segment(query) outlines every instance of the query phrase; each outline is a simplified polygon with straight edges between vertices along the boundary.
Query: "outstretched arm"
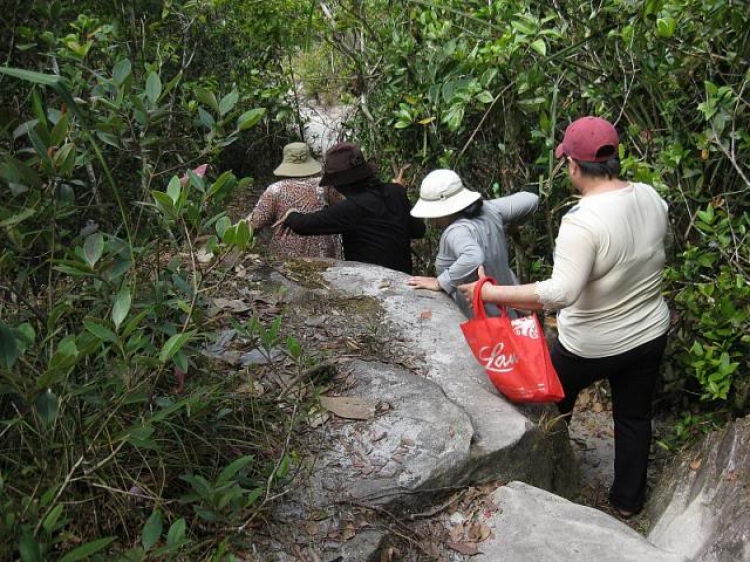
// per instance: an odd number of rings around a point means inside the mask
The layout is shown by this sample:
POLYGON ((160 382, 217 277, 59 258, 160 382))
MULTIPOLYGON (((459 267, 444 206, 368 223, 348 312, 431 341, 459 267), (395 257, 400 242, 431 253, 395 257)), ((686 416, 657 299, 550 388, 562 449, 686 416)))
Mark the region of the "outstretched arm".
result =
POLYGON ((284 226, 301 235, 313 235, 340 234, 355 229, 358 223, 359 209, 357 205, 349 200, 346 200, 316 212, 304 214, 297 212, 288 213, 282 222, 284 226))
MULTIPOLYGON (((530 310, 542 309, 557 310, 568 307, 576 302, 588 281, 591 273, 596 255, 596 243, 593 234, 585 228, 572 222, 563 220, 556 243, 555 260, 552 278, 541 282, 516 286, 498 286, 484 285, 482 289, 482 297, 484 301, 530 310)), ((473 297, 474 283, 463 285, 458 288, 470 302, 473 297)))

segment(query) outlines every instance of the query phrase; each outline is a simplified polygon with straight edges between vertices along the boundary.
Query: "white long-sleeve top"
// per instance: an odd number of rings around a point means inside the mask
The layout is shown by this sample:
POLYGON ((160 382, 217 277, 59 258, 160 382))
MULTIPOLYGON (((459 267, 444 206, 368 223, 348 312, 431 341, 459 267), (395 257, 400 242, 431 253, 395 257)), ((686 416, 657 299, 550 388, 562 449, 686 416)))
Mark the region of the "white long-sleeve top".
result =
POLYGON ((669 310, 661 294, 661 280, 665 257, 664 242, 668 227, 667 204, 650 185, 635 183, 621 189, 585 197, 563 217, 556 243, 552 278, 536 284, 536 293, 546 310, 560 310, 558 317, 559 338, 563 346, 574 354, 588 358, 598 358, 620 354, 663 335, 669 327, 669 310))

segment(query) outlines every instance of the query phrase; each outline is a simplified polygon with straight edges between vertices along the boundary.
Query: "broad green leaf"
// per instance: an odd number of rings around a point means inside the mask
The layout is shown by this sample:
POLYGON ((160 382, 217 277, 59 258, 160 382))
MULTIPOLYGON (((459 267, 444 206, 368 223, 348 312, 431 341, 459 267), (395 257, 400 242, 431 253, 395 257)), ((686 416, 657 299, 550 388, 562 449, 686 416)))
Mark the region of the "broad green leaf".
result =
POLYGON ((104 549, 116 539, 116 537, 107 537, 87 543, 69 552, 57 562, 76 562, 87 559, 92 555, 104 549))
POLYGON ((238 118, 237 123, 237 128, 239 131, 243 131, 252 127, 259 123, 263 117, 265 113, 265 108, 256 108, 248 111, 244 113, 238 118))
POLYGON ((60 145, 65 138, 69 132, 69 114, 66 113, 58 120, 50 134, 50 145, 60 145))
POLYGON ((152 104, 156 104, 162 92, 162 83, 160 78, 157 73, 152 72, 147 76, 146 87, 146 94, 148 98, 152 104))
POLYGON ((171 359, 185 344, 194 334, 194 330, 180 334, 176 334, 169 338, 160 351, 159 358, 162 363, 165 363, 171 359))
POLYGON ((163 192, 157 191, 151 191, 152 195, 156 201, 168 209, 174 209, 174 204, 170 196, 163 192))
POLYGON ((19 543, 20 558, 22 562, 43 562, 43 560, 40 547, 34 536, 28 532, 24 532, 21 536, 19 543))
POLYGON ((19 347, 19 352, 23 353, 26 349, 34 344, 36 336, 36 333, 32 325, 28 323, 24 323, 16 329, 17 342, 19 347))
POLYGON ((129 286, 123 286, 116 296, 112 311, 112 318, 117 331, 121 324, 127 316, 131 306, 131 296, 129 286))
POLYGON ((21 69, 6 67, 0 67, 0 74, 5 74, 29 82, 49 86, 56 86, 62 82, 62 80, 59 76, 49 75, 21 69))
POLYGON ((168 185, 167 190, 167 194, 171 200, 174 205, 176 206, 181 194, 182 188, 180 180, 177 176, 173 176, 168 185))
POLYGON ((37 210, 34 208, 27 208, 20 212, 0 222, 0 227, 9 227, 14 226, 35 215, 37 210))
POLYGON ((219 113, 219 104, 215 95, 212 91, 204 88, 198 88, 195 90, 195 94, 198 101, 208 106, 215 111, 219 113))
POLYGON ((185 537, 186 525, 185 519, 181 518, 173 523, 170 528, 168 532, 167 539, 167 547, 174 547, 181 543, 185 537))
POLYGON ((225 185, 229 185, 236 181, 236 177, 234 175, 231 171, 226 171, 220 175, 217 179, 209 189, 206 198, 211 197, 215 195, 220 192, 225 185))
POLYGON ((219 113, 222 117, 231 111, 235 106, 239 100, 239 95, 237 91, 233 91, 222 98, 222 99, 219 103, 218 109, 219 113))
POLYGON ((118 86, 122 85, 130 74, 131 72, 131 63, 129 59, 123 59, 118 62, 115 66, 113 70, 113 78, 115 82, 118 86))
POLYGON ((142 536, 142 545, 146 551, 150 550, 160 538, 163 530, 162 516, 158 510, 152 513, 152 514, 146 522, 143 529, 142 536))
POLYGON ((215 227, 217 234, 222 241, 224 241, 225 235, 227 230, 231 228, 231 221, 228 217, 224 216, 219 219, 216 223, 215 227))
POLYGON ((52 424, 56 417, 58 409, 58 398, 49 388, 38 395, 35 402, 38 414, 43 423, 48 426, 52 424))
POLYGON ((237 459, 228 465, 220 474, 216 481, 217 486, 229 483, 233 479, 235 475, 249 464, 253 462, 254 456, 248 455, 237 459))
POLYGON ((10 369, 15 363, 18 357, 19 353, 18 343, 12 329, 4 323, 0 322, 0 367, 6 369, 10 369))
POLYGON ((215 119, 206 111, 202 108, 198 108, 198 113, 200 122, 205 126, 210 129, 214 127, 215 123, 215 119))
POLYGON ((83 251, 84 257, 88 264, 93 268, 102 256, 105 245, 103 235, 100 233, 95 233, 88 236, 84 242, 83 251))
POLYGON ((248 224, 246 220, 241 220, 236 226, 236 233, 234 242, 240 249, 244 249, 248 243, 251 239, 251 231, 248 224))
POLYGON ((84 320, 83 323, 86 329, 102 341, 113 343, 117 343, 118 341, 117 336, 109 329, 102 325, 89 320, 84 320))
POLYGON ((43 529, 50 535, 54 529, 57 522, 64 509, 64 504, 57 504, 47 516, 44 520, 42 525, 43 529))
POLYGON ((545 41, 540 38, 533 41, 530 45, 531 49, 538 53, 538 54, 542 56, 546 56, 547 50, 545 41))

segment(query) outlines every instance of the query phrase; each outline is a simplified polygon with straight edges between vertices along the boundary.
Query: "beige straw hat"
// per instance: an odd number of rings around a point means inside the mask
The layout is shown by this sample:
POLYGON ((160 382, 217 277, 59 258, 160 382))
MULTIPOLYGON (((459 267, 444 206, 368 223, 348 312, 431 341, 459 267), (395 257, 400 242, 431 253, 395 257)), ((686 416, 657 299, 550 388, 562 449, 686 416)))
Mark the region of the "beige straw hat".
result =
POLYGON ((480 194, 465 188, 461 179, 455 172, 445 169, 439 169, 428 174, 422 182, 420 190, 420 198, 411 211, 411 215, 418 218, 437 218, 451 215, 464 209, 481 198, 480 194))
POLYGON ((306 143, 298 142, 286 144, 283 150, 283 159, 281 164, 273 172, 275 176, 294 177, 305 177, 314 175, 320 173, 322 169, 321 163, 312 158, 309 148, 306 143))

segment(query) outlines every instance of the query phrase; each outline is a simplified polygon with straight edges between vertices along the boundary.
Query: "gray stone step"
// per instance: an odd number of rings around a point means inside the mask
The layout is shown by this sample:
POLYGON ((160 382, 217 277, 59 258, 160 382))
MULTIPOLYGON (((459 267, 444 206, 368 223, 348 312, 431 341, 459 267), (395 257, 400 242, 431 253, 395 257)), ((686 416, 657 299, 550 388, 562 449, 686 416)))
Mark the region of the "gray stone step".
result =
MULTIPOLYGON (((686 557, 660 549, 623 523, 598 510, 576 504, 548 492, 520 482, 513 482, 498 489, 492 494, 492 501, 500 508, 484 521, 492 533, 491 538, 476 544, 481 554, 470 557, 473 562, 686 562, 686 557)), ((468 560, 468 557, 453 553, 453 560, 468 560)))

